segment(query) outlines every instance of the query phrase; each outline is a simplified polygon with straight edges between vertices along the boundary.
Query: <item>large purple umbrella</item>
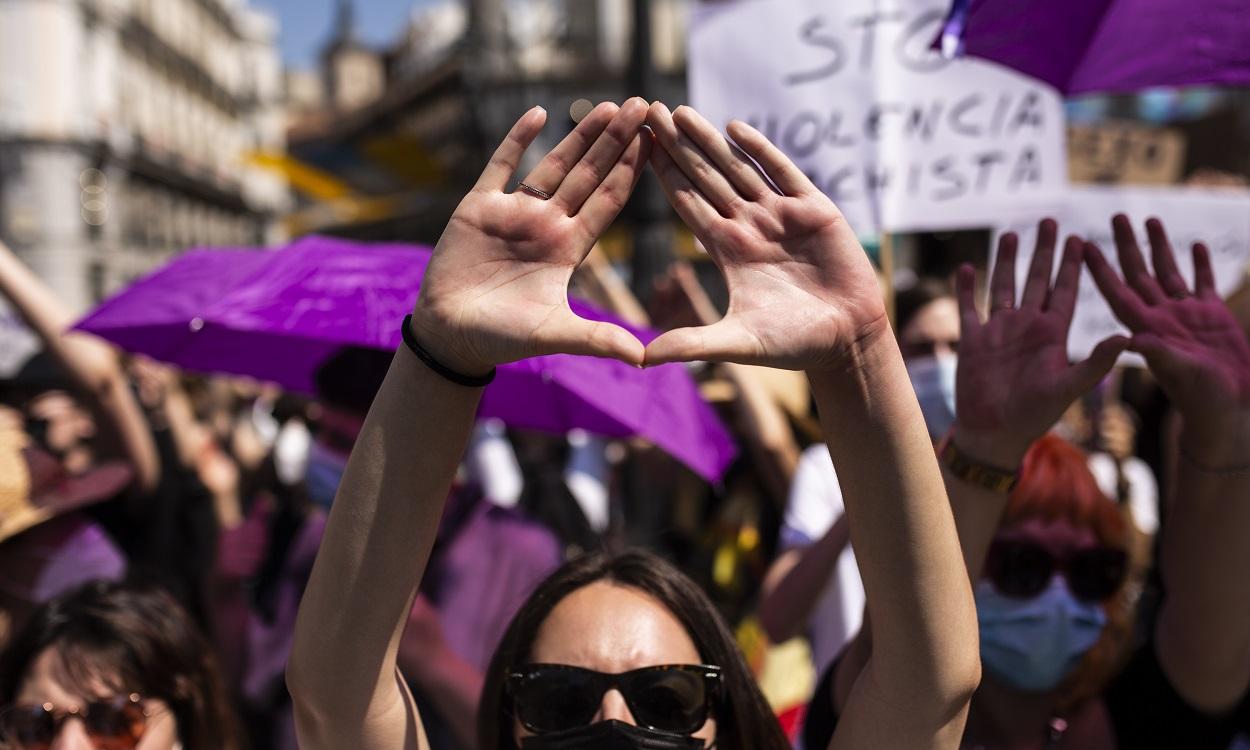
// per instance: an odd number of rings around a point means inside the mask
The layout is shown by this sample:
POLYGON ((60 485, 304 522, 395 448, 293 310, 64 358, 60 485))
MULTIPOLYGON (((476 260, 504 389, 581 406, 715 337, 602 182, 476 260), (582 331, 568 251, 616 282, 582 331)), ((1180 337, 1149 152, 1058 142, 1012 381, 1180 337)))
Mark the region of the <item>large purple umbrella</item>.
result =
MULTIPOLYGON (((314 235, 272 252, 210 249, 192 250, 100 305, 76 326, 135 352, 194 371, 241 374, 311 394, 316 368, 341 347, 353 345, 393 350, 400 344, 400 320, 411 310, 431 252, 428 248, 403 245, 367 245, 314 235)), ((615 360, 553 354, 504 365, 483 397, 479 415, 498 417, 511 426, 560 433, 576 427, 611 437, 642 435, 711 481, 719 478, 737 450, 715 412, 702 399, 693 380, 679 363, 642 369, 615 360)), ((630 329, 645 343, 659 334, 632 326, 575 299, 571 308, 583 318, 612 322, 630 329)))
POLYGON ((1250 85, 1250 9, 1245 0, 955 0, 938 43, 946 54, 964 53, 997 62, 1048 82, 1067 94, 1094 92, 1130 92, 1150 87, 1207 84, 1250 85))

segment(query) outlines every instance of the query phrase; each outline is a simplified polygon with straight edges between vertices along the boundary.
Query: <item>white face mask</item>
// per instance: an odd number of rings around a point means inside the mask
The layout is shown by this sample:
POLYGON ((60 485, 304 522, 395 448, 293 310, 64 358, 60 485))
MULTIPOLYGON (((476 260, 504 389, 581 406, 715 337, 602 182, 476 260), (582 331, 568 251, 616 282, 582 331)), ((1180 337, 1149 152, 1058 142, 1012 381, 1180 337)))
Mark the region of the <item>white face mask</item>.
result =
POLYGON ((289 486, 294 485, 306 476, 312 443, 311 432, 301 420, 291 419, 277 433, 273 448, 273 457, 278 480, 283 484, 289 486))
POLYGON ((935 440, 944 436, 955 420, 955 386, 958 357, 950 352, 934 355, 914 358, 907 361, 906 367, 925 419, 930 436, 935 440))

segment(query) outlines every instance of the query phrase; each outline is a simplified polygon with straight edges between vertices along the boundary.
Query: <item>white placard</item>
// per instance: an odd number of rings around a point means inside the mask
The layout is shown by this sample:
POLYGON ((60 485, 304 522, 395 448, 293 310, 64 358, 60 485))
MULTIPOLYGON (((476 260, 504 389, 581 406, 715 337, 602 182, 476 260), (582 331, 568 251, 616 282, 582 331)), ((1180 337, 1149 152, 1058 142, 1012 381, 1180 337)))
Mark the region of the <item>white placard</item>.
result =
POLYGON ((837 203, 857 232, 910 231, 992 226, 1012 202, 1059 193, 1067 186, 1064 117, 1061 97, 1044 84, 983 61, 971 59, 946 60, 929 47, 949 6, 945 0, 721 0, 701 3, 690 25, 689 87, 692 105, 722 129, 732 118, 750 122, 782 148, 837 203))
MULTIPOLYGON (((1218 291, 1225 297, 1240 286, 1250 257, 1250 191, 1171 188, 1073 186, 1062 201, 1017 208, 1011 218, 999 223, 997 234, 1015 230, 1020 240, 1016 272, 1018 290, 1022 290, 1035 244, 1037 219, 1048 215, 1059 221, 1059 246, 1054 257, 1057 269, 1064 239, 1073 233, 1097 244, 1113 267, 1120 271, 1109 219, 1116 213, 1125 213, 1131 220, 1147 263, 1150 267, 1150 250, 1144 226, 1147 219, 1156 216, 1165 224, 1181 273, 1192 288, 1193 278, 1192 244, 1202 240, 1210 249, 1218 291)), ((1118 322, 1098 290, 1087 268, 1083 268, 1078 299, 1068 344, 1069 354, 1075 360, 1087 357, 1097 343, 1111 335, 1128 333, 1126 328, 1118 322)), ((1141 357, 1126 353, 1120 364, 1142 366, 1141 357)))

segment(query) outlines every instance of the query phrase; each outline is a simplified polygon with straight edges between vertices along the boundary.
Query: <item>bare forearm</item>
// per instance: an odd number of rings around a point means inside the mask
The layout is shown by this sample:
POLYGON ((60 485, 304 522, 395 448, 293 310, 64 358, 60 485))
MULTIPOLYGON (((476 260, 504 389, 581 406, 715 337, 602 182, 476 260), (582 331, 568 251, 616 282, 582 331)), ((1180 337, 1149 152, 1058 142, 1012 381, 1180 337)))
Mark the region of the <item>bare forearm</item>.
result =
POLYGON ((341 726, 359 728, 364 718, 387 714, 403 701, 395 677, 399 642, 436 533, 447 493, 469 434, 481 390, 457 386, 437 376, 401 347, 365 422, 346 469, 300 610, 288 679, 297 705, 315 716, 333 711, 341 726))
POLYGON ((171 386, 164 400, 164 414, 180 463, 185 467, 193 467, 204 443, 203 436, 197 428, 196 418, 190 400, 185 391, 177 386, 171 386))
POLYGON ((770 492, 780 503, 784 503, 790 483, 798 464, 800 451, 783 411, 764 389, 757 379, 757 368, 747 365, 728 363, 723 366, 726 373, 736 384, 738 392, 737 407, 750 441, 751 449, 760 465, 765 470, 770 492))
POLYGON ((116 356, 110 346, 90 335, 67 332, 74 321, 73 313, 58 299, 53 291, 6 247, 0 243, 0 290, 39 338, 47 350, 63 364, 80 387, 94 395, 99 395, 107 389, 115 373, 120 371, 116 356))
POLYGON ((954 702, 965 701, 979 678, 975 610, 954 524, 932 446, 892 334, 884 332, 856 350, 856 356, 843 373, 809 374, 820 411, 822 424, 845 498, 851 538, 865 585, 874 648, 870 666, 872 680, 893 701, 908 707, 928 707, 945 714, 954 702))
POLYGON ((40 339, 46 350, 61 363, 75 383, 93 398, 117 441, 119 450, 132 465, 138 486, 145 491, 153 490, 159 480, 159 459, 155 444, 143 414, 128 385, 116 353, 111 346, 91 335, 67 331, 74 321, 73 314, 42 281, 5 246, 0 243, 0 290, 40 339))
MULTIPOLYGON (((944 464, 942 474, 949 498, 970 581, 976 581, 980 578, 991 542, 1006 508, 1009 497, 1007 493, 994 491, 955 477, 944 464)), ((996 435, 978 436, 968 434, 957 425, 952 438, 959 451, 969 458, 985 464, 1007 470, 1018 470, 1024 454, 1017 448, 1008 447, 1019 444, 1020 440, 1005 440, 996 435)))
POLYGON ((849 522, 843 514, 821 539, 806 548, 785 553, 773 566, 763 584, 764 594, 760 607, 760 620, 771 640, 776 643, 783 642, 800 634, 807 625, 818 601, 828 586, 839 557, 849 542, 849 522))
POLYGON ((1250 418, 1212 431, 1199 438, 1188 426, 1180 439, 1184 456, 1178 464, 1177 491, 1163 535, 1160 562, 1166 597, 1160 615, 1157 638, 1158 657, 1165 672, 1180 694, 1196 707, 1213 713, 1228 710, 1242 698, 1250 681, 1250 590, 1245 585, 1244 572, 1250 569, 1250 546, 1244 542, 1250 526, 1250 471, 1243 470, 1250 462, 1250 418), (1225 471, 1226 467, 1242 467, 1242 471, 1225 471), (1205 469, 1194 462, 1209 462, 1205 469))

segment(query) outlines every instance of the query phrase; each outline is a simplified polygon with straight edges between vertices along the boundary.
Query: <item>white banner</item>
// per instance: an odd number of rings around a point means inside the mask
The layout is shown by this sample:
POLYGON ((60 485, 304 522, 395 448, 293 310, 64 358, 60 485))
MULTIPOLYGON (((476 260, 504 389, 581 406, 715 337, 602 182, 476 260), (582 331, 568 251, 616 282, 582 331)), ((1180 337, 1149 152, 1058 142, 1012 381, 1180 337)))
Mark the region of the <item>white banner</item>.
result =
MULTIPOLYGON (((1202 240, 1210 250, 1218 291, 1225 297, 1239 287, 1250 259, 1250 191, 1176 188, 1073 186, 1062 201, 1018 208, 998 226, 997 234, 1015 230, 1020 240, 1016 271, 1018 291, 1023 288, 1034 246, 1038 219, 1048 215, 1059 221, 1059 244, 1055 256, 1055 266, 1060 262, 1063 240, 1073 233, 1097 244, 1111 265, 1119 271, 1110 220, 1115 213, 1125 213, 1131 220, 1147 263, 1151 266, 1149 246, 1144 226, 1147 218, 1159 217, 1167 231, 1181 272, 1192 289, 1193 277, 1192 244, 1202 240)), ((1098 290, 1087 268, 1083 268, 1077 305, 1068 344, 1070 356, 1075 360, 1085 358, 1099 341, 1118 333, 1127 334, 1127 329, 1118 322, 1098 290)), ((1126 353, 1120 364, 1142 365, 1140 356, 1126 353)))
POLYGON ((934 230, 996 225, 1002 209, 1017 201, 1058 193, 1066 187, 1064 115, 1061 98, 1048 86, 987 62, 971 59, 947 60, 929 48, 949 5, 945 0, 718 0, 700 4, 690 30, 689 86, 692 105, 722 129, 733 118, 753 124, 778 145, 836 202, 857 232, 934 230))

